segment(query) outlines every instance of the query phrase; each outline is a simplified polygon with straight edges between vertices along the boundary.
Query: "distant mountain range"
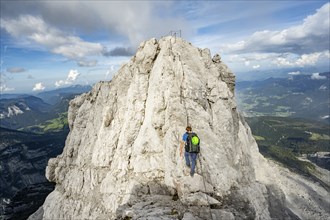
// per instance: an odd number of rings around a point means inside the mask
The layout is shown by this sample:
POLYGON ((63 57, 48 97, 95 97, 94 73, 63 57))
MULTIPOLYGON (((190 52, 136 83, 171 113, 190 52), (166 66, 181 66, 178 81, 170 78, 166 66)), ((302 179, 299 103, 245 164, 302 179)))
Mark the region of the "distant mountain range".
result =
POLYGON ((329 68, 328 66, 318 66, 308 67, 304 66, 306 67, 293 67, 277 69, 263 70, 259 69, 255 69, 248 71, 241 71, 235 72, 236 78, 236 82, 251 81, 260 81, 265 80, 269 78, 288 78, 288 74, 289 75, 293 73, 298 73, 302 75, 311 75, 311 73, 320 73, 327 72, 329 68))
POLYGON ((236 96, 238 105, 245 116, 278 116, 302 118, 329 123, 330 123, 329 112, 330 102, 329 100, 330 72, 310 75, 294 75, 287 78, 270 78, 260 81, 253 81, 237 82, 236 87, 236 96))
POLYGON ((52 106, 46 103, 41 99, 33 96, 25 96, 20 98, 2 99, 0 101, 0 119, 1 117, 0 126, 3 127, 13 129, 18 129, 29 125, 36 124, 49 119, 53 117, 53 114, 48 114, 51 110, 52 106))
POLYGON ((90 91, 93 87, 89 85, 74 85, 68 87, 60 88, 53 90, 41 92, 37 94, 18 94, 0 93, 0 100, 3 99, 11 99, 22 98, 30 96, 34 96, 40 98, 45 102, 52 105, 56 104, 60 100, 62 96, 77 94, 79 94, 90 91))
POLYGON ((73 97, 76 95, 90 91, 93 88, 89 85, 84 86, 80 85, 75 85, 69 87, 56 89, 56 90, 47 91, 39 93, 37 96, 47 103, 54 105, 60 102, 63 97, 73 97))
POLYGON ((91 90, 91 86, 73 86, 40 93, 36 96, 29 95, 25 94, 2 94, 0 101, 0 126, 6 128, 18 130, 17 129, 25 130, 23 129, 31 126, 40 124, 58 117, 61 113, 67 112, 68 106, 69 101, 75 97, 75 96, 87 91, 91 90))

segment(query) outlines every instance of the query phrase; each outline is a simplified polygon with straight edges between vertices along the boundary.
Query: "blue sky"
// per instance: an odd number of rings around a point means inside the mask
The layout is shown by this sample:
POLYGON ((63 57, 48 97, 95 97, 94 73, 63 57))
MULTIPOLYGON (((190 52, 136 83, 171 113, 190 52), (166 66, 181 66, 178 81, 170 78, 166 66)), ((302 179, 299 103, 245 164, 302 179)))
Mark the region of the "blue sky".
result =
POLYGON ((330 6, 329 1, 308 0, 286 1, 255 1, 251 0, 241 1, 99 1, 42 1, 11 1, 1 0, 1 80, 0 91, 6 93, 38 92, 78 84, 92 84, 101 80, 109 80, 122 64, 128 61, 135 52, 140 42, 154 37, 159 38, 167 34, 172 30, 182 30, 182 37, 191 42, 194 46, 210 49, 212 54, 220 53, 222 59, 237 76, 237 80, 264 78, 271 73, 283 76, 294 73, 299 74, 329 71, 329 44, 330 32, 329 28, 330 6))

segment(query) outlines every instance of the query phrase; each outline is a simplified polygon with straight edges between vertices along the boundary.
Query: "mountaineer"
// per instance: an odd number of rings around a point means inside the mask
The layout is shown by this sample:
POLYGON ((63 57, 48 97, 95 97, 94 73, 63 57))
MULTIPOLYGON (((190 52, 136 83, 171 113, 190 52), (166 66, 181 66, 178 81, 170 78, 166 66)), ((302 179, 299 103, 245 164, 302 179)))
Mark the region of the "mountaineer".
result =
POLYGON ((191 177, 192 175, 192 178, 195 172, 196 161, 198 154, 200 150, 200 140, 197 135, 196 133, 192 132, 192 130, 191 126, 187 126, 186 128, 186 132, 183 136, 180 146, 180 155, 182 158, 183 154, 183 146, 185 143, 185 161, 187 166, 191 168, 190 173, 191 177))

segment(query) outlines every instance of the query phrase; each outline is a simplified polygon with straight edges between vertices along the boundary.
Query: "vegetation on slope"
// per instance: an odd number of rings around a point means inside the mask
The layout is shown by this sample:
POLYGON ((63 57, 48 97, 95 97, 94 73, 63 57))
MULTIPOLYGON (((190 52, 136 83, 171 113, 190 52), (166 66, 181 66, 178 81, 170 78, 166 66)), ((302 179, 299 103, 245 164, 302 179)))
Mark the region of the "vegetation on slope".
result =
POLYGON ((301 174, 311 176, 315 171, 315 166, 309 162, 300 160, 297 158, 304 154, 312 154, 321 151, 330 152, 330 145, 329 126, 327 125, 301 119, 277 117, 255 117, 246 119, 258 144, 260 152, 266 157, 276 160, 292 170, 301 174))
POLYGON ((261 146, 263 145, 259 146, 260 153, 261 153, 266 157, 274 159, 279 162, 298 173, 303 174, 308 174, 315 171, 315 166, 311 163, 306 161, 302 161, 297 158, 297 155, 290 150, 288 149, 282 148, 278 146, 261 146))
POLYGON ((40 124, 27 127, 21 130, 33 131, 31 132, 40 133, 45 133, 60 132, 68 129, 67 111, 63 113, 59 113, 57 118, 54 118, 50 120, 48 120, 40 124))

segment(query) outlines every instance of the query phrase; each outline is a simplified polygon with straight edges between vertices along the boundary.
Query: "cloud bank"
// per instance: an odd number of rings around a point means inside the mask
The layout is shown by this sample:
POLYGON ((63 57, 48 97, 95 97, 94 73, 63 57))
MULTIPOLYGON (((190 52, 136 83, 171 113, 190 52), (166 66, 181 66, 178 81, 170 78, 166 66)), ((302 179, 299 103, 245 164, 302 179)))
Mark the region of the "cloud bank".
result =
POLYGON ((171 2, 133 1, 128 2, 106 1, 29 1, 25 2, 5 1, 1 2, 1 27, 13 36, 18 37, 24 37, 51 50, 53 52, 64 56, 71 59, 77 59, 90 55, 94 55, 105 54, 113 56, 123 56, 131 55, 133 52, 123 48, 115 48, 109 52, 101 44, 93 42, 86 41, 76 36, 76 34, 82 34, 107 30, 109 35, 109 40, 115 42, 118 36, 124 36, 128 41, 130 47, 136 48, 142 41, 152 37, 159 37, 165 34, 170 30, 178 29, 185 27, 188 33, 190 25, 183 19, 170 13, 170 8, 171 2))
POLYGON ((329 37, 330 15, 329 17, 330 9, 330 3, 328 3, 319 8, 316 13, 305 18, 302 24, 279 31, 275 31, 267 30, 255 32, 254 34, 245 40, 232 44, 224 45, 224 51, 228 52, 243 53, 247 53, 256 52, 261 53, 265 52, 270 53, 293 53, 301 55, 313 53, 321 51, 329 47, 330 41, 329 37))
POLYGON ((329 66, 330 34, 330 3, 326 3, 313 14, 306 17, 300 24, 281 30, 265 30, 256 32, 243 40, 233 43, 220 45, 220 51, 226 55, 229 55, 229 62, 237 64, 241 63, 241 66, 248 66, 252 67, 261 66, 269 68, 300 68, 308 66, 329 66))
POLYGON ((99 43, 86 42, 80 38, 75 36, 71 36, 64 32, 56 28, 49 26, 41 17, 37 17, 29 15, 23 15, 16 19, 9 19, 1 18, 1 28, 5 29, 9 33, 13 36, 19 39, 28 40, 29 42, 41 45, 53 53, 61 55, 69 59, 79 61, 87 56, 96 55, 100 55, 104 52, 105 48, 99 43))

